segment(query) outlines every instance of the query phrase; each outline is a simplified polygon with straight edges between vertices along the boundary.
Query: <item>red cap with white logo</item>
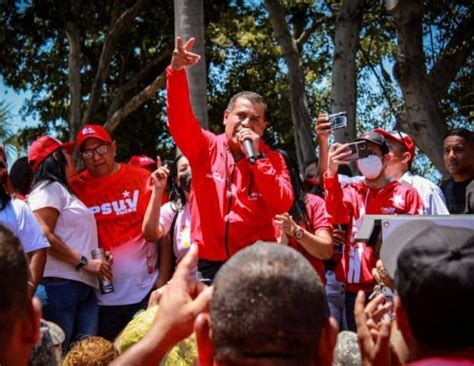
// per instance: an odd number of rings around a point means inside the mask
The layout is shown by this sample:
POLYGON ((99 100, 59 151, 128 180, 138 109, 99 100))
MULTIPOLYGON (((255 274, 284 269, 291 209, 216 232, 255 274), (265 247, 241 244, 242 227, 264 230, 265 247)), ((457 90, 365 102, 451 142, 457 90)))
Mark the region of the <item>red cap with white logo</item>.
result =
POLYGON ((86 125, 77 133, 76 144, 80 150, 82 144, 86 139, 91 138, 96 138, 103 141, 107 143, 112 143, 112 139, 106 130, 100 125, 86 125))
POLYGON ((415 149, 416 147, 414 142, 412 138, 407 134, 403 132, 395 131, 389 132, 379 128, 378 128, 373 131, 389 139, 392 139, 403 145, 406 149, 411 155, 410 162, 414 160, 415 154, 415 149))
POLYGON ((52 137, 48 136, 42 136, 33 142, 28 152, 28 162, 31 167, 32 171, 35 172, 44 160, 51 154, 60 148, 65 149, 71 155, 75 146, 75 142, 63 143, 56 139, 52 137))

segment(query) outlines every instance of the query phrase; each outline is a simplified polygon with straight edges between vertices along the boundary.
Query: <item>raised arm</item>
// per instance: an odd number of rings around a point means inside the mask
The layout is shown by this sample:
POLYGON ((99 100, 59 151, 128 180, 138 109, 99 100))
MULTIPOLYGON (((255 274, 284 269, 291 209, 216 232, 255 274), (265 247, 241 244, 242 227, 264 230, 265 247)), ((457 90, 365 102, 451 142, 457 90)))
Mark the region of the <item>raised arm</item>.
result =
POLYGON ((169 129, 178 147, 181 151, 188 159, 193 160, 197 158, 201 152, 207 149, 206 134, 202 129, 192 110, 190 99, 185 67, 193 65, 199 61, 200 56, 190 51, 194 44, 194 38, 189 39, 184 45, 182 39, 178 37, 170 65, 167 69, 167 102, 168 124, 169 129))
POLYGON ((161 204, 163 193, 165 191, 169 172, 168 168, 165 166, 161 166, 151 174, 151 178, 153 183, 151 196, 145 214, 142 226, 142 231, 144 238, 148 241, 155 242, 162 238, 164 234, 164 230, 159 221, 161 204))
POLYGON ((328 166, 328 162, 329 138, 332 133, 330 129, 330 125, 329 120, 327 114, 319 114, 315 127, 315 131, 317 136, 317 144, 319 148, 319 174, 320 182, 324 182, 324 174, 326 171, 328 166))
POLYGON ((338 224, 349 223, 351 219, 349 203, 344 200, 344 194, 339 181, 337 172, 340 164, 345 164, 348 162, 344 160, 352 152, 344 145, 334 143, 329 150, 328 157, 328 162, 327 169, 324 175, 325 199, 327 210, 331 218, 331 224, 338 224))

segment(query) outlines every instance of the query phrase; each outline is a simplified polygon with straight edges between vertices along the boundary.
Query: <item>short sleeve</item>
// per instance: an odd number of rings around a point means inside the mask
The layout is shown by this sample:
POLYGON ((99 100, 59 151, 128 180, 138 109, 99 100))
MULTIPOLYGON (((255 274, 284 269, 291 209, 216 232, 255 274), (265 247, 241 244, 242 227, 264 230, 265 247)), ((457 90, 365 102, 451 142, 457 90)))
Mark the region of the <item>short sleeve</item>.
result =
POLYGON ((308 210, 311 214, 310 220, 311 220, 312 229, 313 233, 317 231, 322 229, 327 230, 332 230, 332 225, 330 224, 328 211, 327 212, 325 203, 323 199, 317 196, 311 194, 307 194, 307 202, 308 210))
POLYGON ((19 200, 13 200, 12 204, 17 218, 17 232, 16 234, 20 241, 25 252, 26 253, 49 247, 49 245, 42 231, 31 210, 26 203, 19 200))
POLYGON ((160 224, 163 226, 164 232, 163 236, 168 234, 172 224, 173 220, 177 213, 177 211, 173 210, 172 206, 172 202, 168 202, 162 206, 160 210, 160 220, 159 218, 160 224))
POLYGON ((48 207, 53 208, 61 212, 66 205, 64 191, 66 189, 56 182, 51 183, 42 185, 33 190, 28 197, 28 203, 32 211, 35 211, 44 208, 48 207))

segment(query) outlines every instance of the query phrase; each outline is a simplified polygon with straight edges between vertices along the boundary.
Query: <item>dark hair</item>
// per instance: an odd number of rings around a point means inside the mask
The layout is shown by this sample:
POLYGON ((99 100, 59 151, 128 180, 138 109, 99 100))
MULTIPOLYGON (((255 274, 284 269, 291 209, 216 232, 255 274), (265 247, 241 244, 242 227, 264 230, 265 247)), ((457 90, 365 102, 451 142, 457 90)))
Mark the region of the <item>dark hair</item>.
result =
POLYGON ((170 169, 170 182, 169 180, 170 188, 170 196, 169 194, 172 209, 175 211, 180 211, 187 201, 184 190, 179 186, 178 186, 176 182, 178 174, 178 163, 180 159, 186 157, 180 153, 175 159, 170 169))
POLYGON ((328 316, 324 287, 316 273, 307 260, 297 251, 281 244, 260 242, 245 248, 229 259, 221 268, 215 278, 213 295, 210 306, 212 337, 215 353, 215 359, 219 361, 232 361, 237 365, 239 358, 278 359, 285 365, 307 365, 313 357, 321 329, 328 316))
POLYGON ((65 170, 67 165, 67 161, 65 157, 64 153, 61 148, 59 148, 49 155, 39 166, 37 170, 34 174, 33 181, 33 188, 37 187, 40 183, 44 181, 48 183, 56 182, 62 185, 71 193, 67 180, 65 170))
MULTIPOLYGON (((11 198, 4 188, 3 184, 0 184, 0 211, 2 211, 8 204, 11 200, 11 198)), ((3 157, 5 162, 5 166, 7 163, 7 157, 6 152, 3 145, 1 143, 0 145, 0 153, 3 157)))
POLYGON ((11 201, 11 197, 6 191, 3 185, 1 183, 0 185, 0 211, 1 211, 6 208, 10 201, 11 201))
POLYGON ((458 129, 454 129, 447 134, 444 138, 443 140, 450 136, 456 136, 463 137, 465 140, 467 142, 474 145, 474 132, 469 130, 465 128, 456 128, 458 129))
POLYGON ((306 192, 304 191, 303 184, 300 177, 297 165, 295 161, 286 151, 282 150, 277 151, 282 155, 284 159, 289 172, 294 194, 294 201, 289 213, 299 225, 303 223, 309 228, 309 216, 306 207, 305 203, 306 199, 306 192))
POLYGON ((227 106, 226 110, 228 111, 232 111, 235 107, 236 102, 240 98, 245 99, 249 101, 253 104, 262 104, 264 108, 264 117, 265 121, 269 121, 269 116, 268 107, 263 97, 260 95, 254 92, 248 91, 243 91, 238 93, 231 97, 227 106))
POLYGON ((0 297, 0 355, 4 353, 8 338, 11 334, 12 329, 18 316, 22 316, 26 312, 29 295, 28 294, 28 271, 27 260, 19 240, 11 231, 2 225, 0 225, 0 286, 2 293, 0 297))
POLYGON ((25 197, 30 191, 33 178, 33 173, 31 168, 28 162, 27 157, 21 157, 15 161, 11 168, 10 173, 10 178, 15 192, 22 194, 25 197))

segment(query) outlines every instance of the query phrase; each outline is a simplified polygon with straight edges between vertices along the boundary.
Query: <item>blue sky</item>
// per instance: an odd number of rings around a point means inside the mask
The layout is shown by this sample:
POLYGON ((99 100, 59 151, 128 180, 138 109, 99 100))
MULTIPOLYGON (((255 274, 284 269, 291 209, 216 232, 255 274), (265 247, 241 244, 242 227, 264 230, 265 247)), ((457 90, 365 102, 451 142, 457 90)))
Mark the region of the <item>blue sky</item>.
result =
POLYGON ((23 105, 24 101, 31 96, 31 92, 23 92, 17 93, 11 88, 5 86, 4 81, 2 77, 0 77, 0 101, 4 101, 6 105, 10 111, 10 118, 11 126, 12 130, 16 132, 20 128, 25 126, 34 125, 39 122, 33 116, 29 115, 25 121, 20 115, 20 110, 23 105))

